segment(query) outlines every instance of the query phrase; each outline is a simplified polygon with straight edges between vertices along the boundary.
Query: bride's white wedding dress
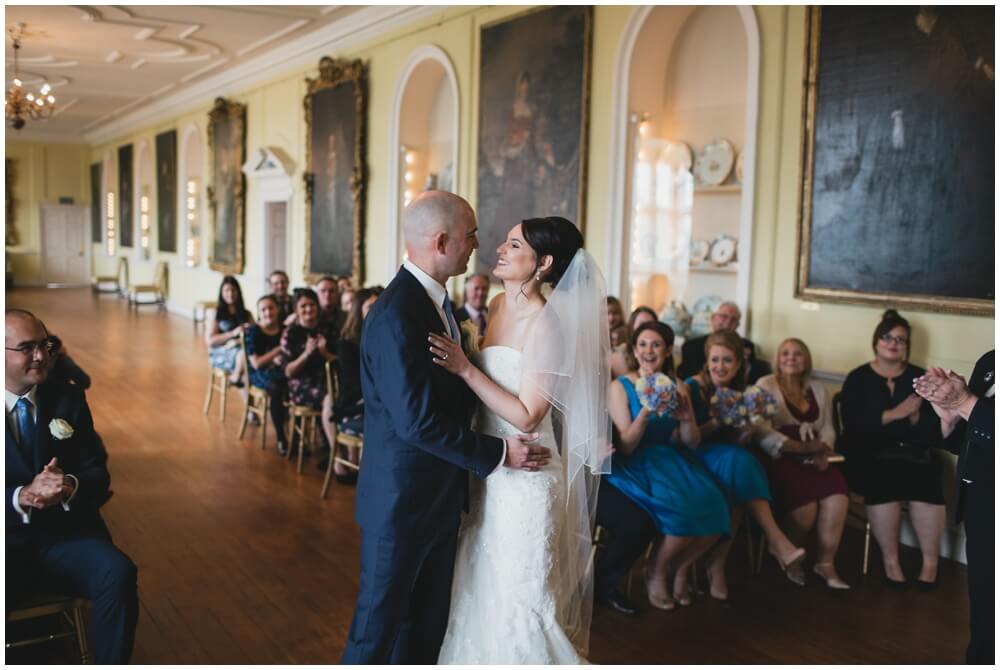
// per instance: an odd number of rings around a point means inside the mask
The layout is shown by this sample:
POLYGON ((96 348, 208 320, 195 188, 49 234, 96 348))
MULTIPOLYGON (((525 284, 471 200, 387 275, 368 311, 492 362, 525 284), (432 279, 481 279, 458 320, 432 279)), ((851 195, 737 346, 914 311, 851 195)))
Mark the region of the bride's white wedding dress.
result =
MULTIPOLYGON (((471 477, 469 511, 462 521, 453 584, 448 627, 439 657, 440 664, 585 664, 569 636, 579 637, 566 623, 569 595, 560 593, 561 574, 558 547, 565 541, 562 509, 565 503, 564 466, 557 449, 550 412, 538 428, 538 444, 551 448, 552 456, 548 466, 535 473, 501 467, 484 481, 471 477)), ((521 379, 521 352, 505 346, 489 346, 474 356, 474 363, 499 386, 517 396, 521 379)), ((477 432, 503 437, 522 432, 481 404, 474 423, 477 432)))

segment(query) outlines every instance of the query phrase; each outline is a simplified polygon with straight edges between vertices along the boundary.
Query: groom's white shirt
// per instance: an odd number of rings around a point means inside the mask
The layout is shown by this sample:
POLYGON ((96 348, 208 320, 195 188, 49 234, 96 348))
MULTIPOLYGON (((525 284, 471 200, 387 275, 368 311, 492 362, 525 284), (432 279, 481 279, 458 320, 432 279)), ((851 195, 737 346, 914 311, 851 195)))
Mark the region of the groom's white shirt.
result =
MULTIPOLYGON (((443 306, 447 291, 445 287, 427 273, 407 259, 403 261, 403 268, 416 278, 430 298, 442 322, 446 333, 450 332, 450 327, 443 306)), ((506 459, 507 441, 503 439, 503 449, 501 458, 494 472, 503 466, 506 459)))

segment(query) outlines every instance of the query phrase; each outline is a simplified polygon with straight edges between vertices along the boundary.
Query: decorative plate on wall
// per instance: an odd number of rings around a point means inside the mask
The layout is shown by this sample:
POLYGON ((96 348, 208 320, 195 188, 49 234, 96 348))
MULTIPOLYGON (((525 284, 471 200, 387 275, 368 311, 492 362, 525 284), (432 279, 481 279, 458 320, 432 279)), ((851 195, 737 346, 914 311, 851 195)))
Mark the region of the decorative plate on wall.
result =
POLYGON ((693 152, 690 146, 685 142, 681 141, 667 140, 661 152, 661 157, 676 171, 690 171, 693 163, 693 152))
POLYGON ((705 146, 699 154, 695 166, 695 175, 701 184, 708 186, 719 186, 726 180, 732 171, 735 160, 735 149, 729 141, 724 139, 717 139, 705 146))
POLYGON ((736 259, 737 245, 737 240, 730 235, 722 234, 717 237, 712 243, 709 258, 712 263, 717 266, 723 266, 732 262, 736 259))
POLYGON ((690 258, 690 264, 696 265, 705 263, 708 259, 711 246, 707 240, 693 240, 691 243, 690 258))

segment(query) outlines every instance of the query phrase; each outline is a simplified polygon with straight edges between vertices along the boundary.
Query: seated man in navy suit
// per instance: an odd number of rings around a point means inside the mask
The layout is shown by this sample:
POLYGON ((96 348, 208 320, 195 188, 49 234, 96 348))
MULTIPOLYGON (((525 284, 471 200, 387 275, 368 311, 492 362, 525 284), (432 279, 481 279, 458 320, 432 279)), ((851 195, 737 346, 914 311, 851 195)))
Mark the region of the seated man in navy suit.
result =
POLYGON ((51 366, 48 335, 41 323, 29 311, 10 309, 5 311, 6 503, 6 541, 7 609, 15 608, 23 595, 39 592, 65 592, 91 600, 89 636, 95 662, 105 664, 127 664, 132 651, 138 612, 136 566, 114 545, 97 509, 108 499, 110 479, 106 465, 107 455, 96 431, 82 389, 58 379, 47 380, 51 366))

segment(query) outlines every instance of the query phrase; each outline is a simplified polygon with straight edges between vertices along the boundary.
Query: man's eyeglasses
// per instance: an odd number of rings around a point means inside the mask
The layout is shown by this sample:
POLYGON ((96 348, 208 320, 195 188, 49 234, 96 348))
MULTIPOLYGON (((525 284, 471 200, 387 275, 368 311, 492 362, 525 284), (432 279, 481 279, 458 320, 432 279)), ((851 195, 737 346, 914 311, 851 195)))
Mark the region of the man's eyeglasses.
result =
POLYGON ((15 351, 27 356, 33 355, 36 351, 47 354, 52 353, 55 347, 55 343, 50 337, 45 339, 33 342, 27 342, 23 343, 17 347, 4 347, 8 351, 15 351))
POLYGON ((887 344, 894 343, 898 345, 908 345, 908 338, 904 336, 894 336, 890 334, 885 334, 880 337, 881 341, 887 344))

